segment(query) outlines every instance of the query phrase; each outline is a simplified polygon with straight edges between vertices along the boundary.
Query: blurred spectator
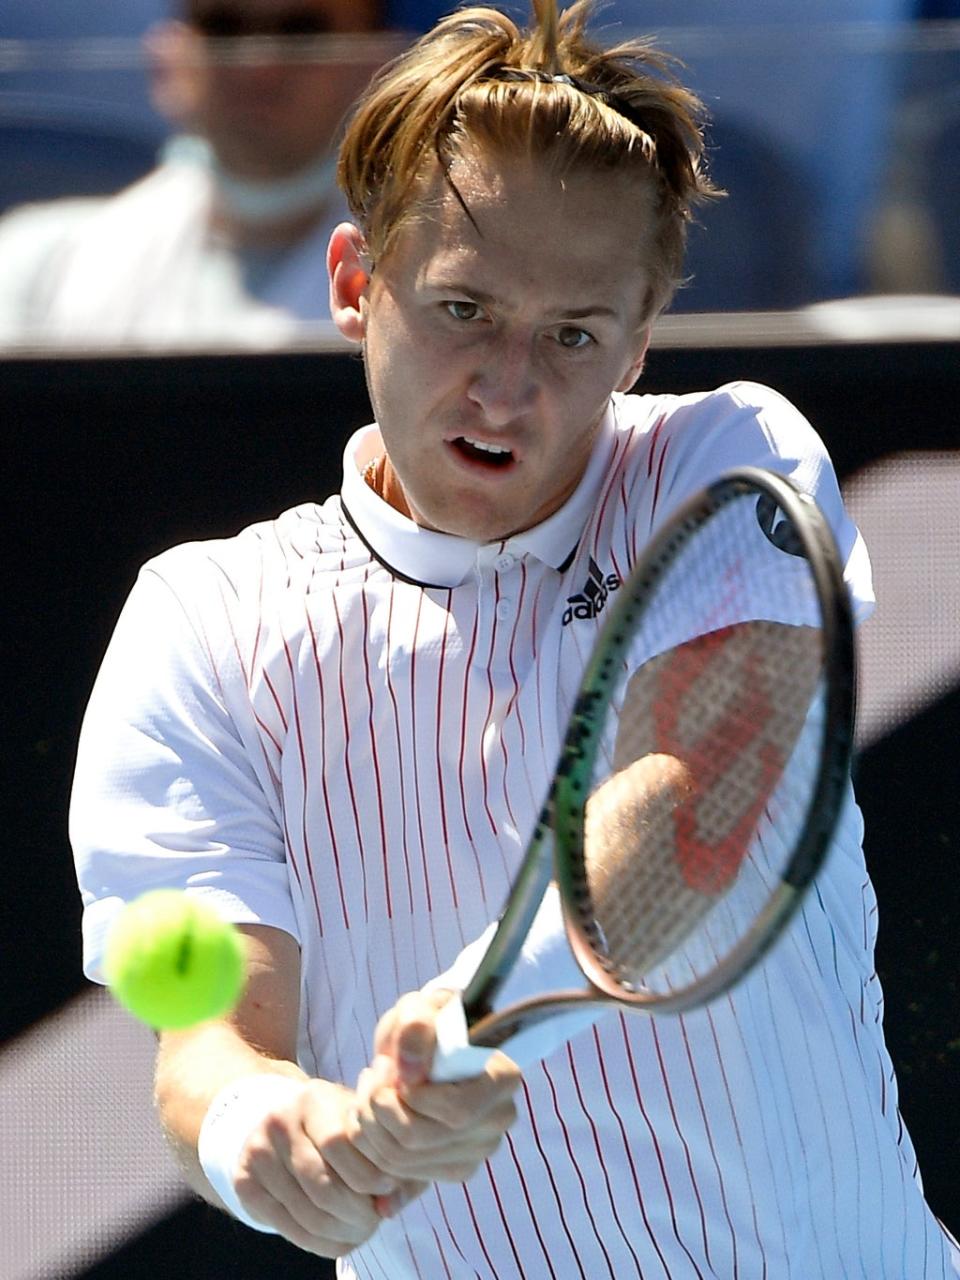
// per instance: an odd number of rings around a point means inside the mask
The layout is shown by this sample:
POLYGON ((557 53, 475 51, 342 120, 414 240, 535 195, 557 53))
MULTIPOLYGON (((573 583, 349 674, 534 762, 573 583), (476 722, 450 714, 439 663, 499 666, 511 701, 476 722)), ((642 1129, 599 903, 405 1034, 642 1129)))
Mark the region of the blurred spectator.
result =
MULTIPOLYGON (((0 216, 0 344, 275 345, 329 331, 323 254, 329 229, 344 214, 323 159, 346 105, 391 44, 373 31, 422 31, 456 4, 440 0, 180 0, 183 19, 155 27, 146 42, 152 74, 153 106, 177 133, 156 172, 112 201, 65 199, 0 216), (284 33, 366 33, 372 48, 366 65, 283 63, 277 50, 258 65, 231 65, 217 37, 284 33)), ((916 18, 943 18, 960 13, 960 0, 810 0, 800 16, 793 0, 598 0, 595 22, 601 28, 649 32, 688 63, 686 78, 706 99, 714 117, 710 140, 714 177, 730 192, 691 229, 688 263, 691 279, 672 305, 674 310, 781 309, 865 291, 957 289, 960 270, 956 208, 956 55, 946 68, 926 50, 906 67, 896 41, 916 18)), ((104 186, 116 187, 144 169, 155 148, 159 120, 112 71, 102 74, 60 145, 73 173, 94 153, 87 112, 93 97, 113 125, 136 131, 129 156, 113 133, 103 140, 115 169, 99 164, 104 186)), ((167 0, 103 0, 78 7, 73 0, 21 1, 3 12, 2 34, 40 42, 81 25, 84 36, 141 31, 167 0)), ((56 87, 49 73, 30 110, 70 93, 68 73, 56 87)), ((0 199, 11 182, 10 143, 1 141, 0 199)), ((530 0, 498 0, 499 6, 524 17, 530 0)), ((33 167, 37 149, 21 144, 33 167)))
POLYGON ((331 152, 345 111, 377 65, 398 46, 393 38, 371 39, 386 26, 380 0, 184 0, 182 19, 157 25, 146 36, 155 106, 177 129, 157 168, 140 182, 107 199, 62 201, 19 208, 0 219, 0 342, 7 346, 43 344, 176 346, 217 343, 277 344, 329 319, 325 256, 329 232, 346 214, 335 185, 331 152))

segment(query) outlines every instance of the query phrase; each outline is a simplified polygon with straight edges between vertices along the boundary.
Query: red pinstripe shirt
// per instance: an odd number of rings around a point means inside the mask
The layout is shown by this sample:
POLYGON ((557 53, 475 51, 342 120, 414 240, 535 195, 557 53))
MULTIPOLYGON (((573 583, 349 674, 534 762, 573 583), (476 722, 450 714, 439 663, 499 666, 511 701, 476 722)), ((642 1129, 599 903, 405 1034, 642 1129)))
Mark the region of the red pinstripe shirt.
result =
MULTIPOLYGON (((792 407, 768 389, 740 383, 703 396, 615 397, 587 472, 568 504, 537 529, 489 546, 415 528, 365 487, 355 460, 364 432, 347 447, 342 494, 221 541, 176 548, 145 567, 120 620, 85 718, 71 825, 85 905, 85 968, 98 980, 103 937, 118 905, 150 883, 180 886, 217 898, 233 919, 282 927, 300 939, 303 961, 300 1063, 310 1072, 351 1083, 368 1059, 375 1022, 402 992, 424 985, 497 915, 545 794, 569 707, 603 612, 596 602, 615 589, 653 529, 678 502, 728 466, 747 463, 787 472, 818 499, 834 527, 860 611, 870 609, 869 564, 819 439, 792 407)), ((944 1236, 924 1203, 881 1031, 881 996, 873 969, 875 903, 860 847, 859 815, 851 797, 828 867, 785 940, 751 979, 704 1011, 659 1021, 610 1015, 526 1073, 518 1121, 493 1159, 467 1184, 435 1187, 340 1265, 341 1276, 377 1280, 417 1277, 693 1278, 923 1280, 950 1272, 944 1236)))

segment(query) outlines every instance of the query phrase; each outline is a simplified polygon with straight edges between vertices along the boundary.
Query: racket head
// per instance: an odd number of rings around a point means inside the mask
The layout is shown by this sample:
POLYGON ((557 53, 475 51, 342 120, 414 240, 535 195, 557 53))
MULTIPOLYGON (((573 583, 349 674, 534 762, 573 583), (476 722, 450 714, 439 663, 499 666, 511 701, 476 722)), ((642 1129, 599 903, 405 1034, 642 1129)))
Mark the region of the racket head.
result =
MULTIPOLYGON (((646 547, 642 559, 619 592, 585 672, 551 793, 556 868, 571 946, 598 999, 611 999, 652 1012, 678 1012, 702 1005, 728 989, 756 964, 786 927, 825 858, 847 793, 853 738, 855 674, 852 614, 838 551, 827 522, 813 501, 784 477, 752 467, 726 473, 680 509, 646 547), (600 855, 594 831, 608 832, 603 814, 609 794, 638 762, 663 758, 663 769, 653 776, 657 800, 600 855), (700 637, 690 625, 700 615, 700 637)), ((609 812, 624 812, 615 797, 609 812)))

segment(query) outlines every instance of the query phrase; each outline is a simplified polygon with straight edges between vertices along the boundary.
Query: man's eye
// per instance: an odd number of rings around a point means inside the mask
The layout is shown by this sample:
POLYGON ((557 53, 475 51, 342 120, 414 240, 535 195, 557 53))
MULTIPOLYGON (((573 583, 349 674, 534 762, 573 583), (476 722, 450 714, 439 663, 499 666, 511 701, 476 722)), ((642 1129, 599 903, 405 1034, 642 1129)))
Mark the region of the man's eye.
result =
POLYGON ((594 341, 593 336, 586 331, 574 326, 564 326, 557 332, 557 340, 562 347, 569 349, 581 349, 594 341))
POLYGON ((466 301, 452 300, 444 304, 450 316, 456 320, 463 321, 469 321, 477 318, 480 314, 480 308, 478 304, 466 301))

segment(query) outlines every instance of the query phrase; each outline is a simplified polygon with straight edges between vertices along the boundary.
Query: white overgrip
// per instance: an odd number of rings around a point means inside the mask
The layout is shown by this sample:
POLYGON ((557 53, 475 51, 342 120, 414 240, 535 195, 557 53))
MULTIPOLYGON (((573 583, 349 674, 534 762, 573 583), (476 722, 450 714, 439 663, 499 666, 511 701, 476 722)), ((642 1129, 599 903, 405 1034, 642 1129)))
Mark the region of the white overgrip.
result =
MULTIPOLYGON (((521 951, 494 1002, 494 1013, 532 997, 558 991, 584 991, 588 985, 567 941, 559 892, 554 884, 548 888, 521 951)), ((493 1050, 471 1045, 463 1006, 459 993, 467 986, 491 938, 493 926, 460 954, 452 967, 428 985, 430 989, 449 988, 455 993, 437 1016, 437 1043, 431 1077, 436 1082, 466 1079, 483 1072, 493 1050)), ((582 1003, 518 1030, 498 1047, 524 1070, 546 1057, 609 1012, 611 1003, 582 1003)))

